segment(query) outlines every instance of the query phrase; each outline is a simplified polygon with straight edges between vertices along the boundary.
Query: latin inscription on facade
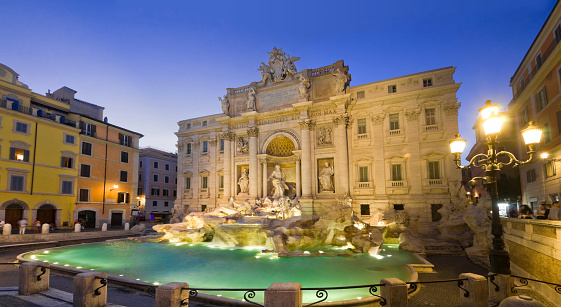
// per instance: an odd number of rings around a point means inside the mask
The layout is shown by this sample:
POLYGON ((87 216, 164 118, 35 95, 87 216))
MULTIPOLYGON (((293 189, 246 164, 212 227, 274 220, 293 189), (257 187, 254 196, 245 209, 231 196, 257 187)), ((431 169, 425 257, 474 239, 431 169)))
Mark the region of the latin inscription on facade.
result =
POLYGON ((276 106, 284 104, 293 103, 297 102, 299 98, 298 93, 298 85, 283 90, 272 92, 260 93, 259 92, 257 96, 260 108, 266 108, 272 106, 276 106))
POLYGON ((258 125, 263 125, 275 123, 299 119, 299 116, 297 115, 293 115, 295 116, 287 117, 277 118, 264 120, 258 121, 258 125))

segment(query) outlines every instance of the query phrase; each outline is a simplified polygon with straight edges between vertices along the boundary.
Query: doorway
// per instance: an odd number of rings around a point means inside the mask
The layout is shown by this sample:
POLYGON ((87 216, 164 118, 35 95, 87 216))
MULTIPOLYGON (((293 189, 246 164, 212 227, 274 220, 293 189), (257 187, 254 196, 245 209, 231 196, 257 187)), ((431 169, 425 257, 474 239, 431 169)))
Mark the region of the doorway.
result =
POLYGON ((123 213, 121 212, 112 212, 111 215, 111 226, 123 226, 122 220, 123 216, 123 213))
POLYGON ((18 224, 17 222, 23 218, 23 214, 24 208, 22 205, 18 204, 11 204, 6 207, 5 212, 5 217, 6 221, 4 222, 8 223, 12 225, 12 229, 16 229, 18 228, 18 224))
POLYGON ((78 213, 78 220, 83 224, 84 228, 95 228, 96 222, 96 212, 91 210, 83 210, 78 213))
POLYGON ((56 226, 56 209, 53 205, 47 204, 40 206, 37 212, 37 220, 38 220, 43 224, 47 223, 48 224, 55 224, 56 226))

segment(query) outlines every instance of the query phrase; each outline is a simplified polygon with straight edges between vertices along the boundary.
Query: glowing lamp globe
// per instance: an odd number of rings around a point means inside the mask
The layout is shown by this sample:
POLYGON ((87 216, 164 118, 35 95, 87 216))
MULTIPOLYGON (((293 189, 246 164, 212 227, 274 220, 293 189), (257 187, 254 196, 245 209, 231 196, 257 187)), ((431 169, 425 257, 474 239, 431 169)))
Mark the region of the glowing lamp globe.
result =
POLYGON ((549 156, 549 154, 545 152, 543 153, 541 153, 540 157, 543 159, 547 159, 549 156))
POLYGON ((483 123, 483 127, 486 135, 491 135, 500 133, 500 132, 502 125, 502 118, 499 116, 494 115, 487 118, 483 123))
POLYGON ((483 120, 485 120, 491 116, 496 115, 498 115, 499 109, 499 105, 491 103, 491 100, 487 100, 485 103, 485 106, 479 110, 481 116, 483 120))
POLYGON ((455 154, 460 154, 464 151, 466 144, 466 140, 460 138, 460 134, 456 134, 456 138, 454 140, 450 141, 450 148, 452 153, 455 154))
POLYGON ((522 134, 526 145, 534 145, 539 143, 541 138, 542 132, 542 131, 539 127, 535 126, 533 121, 529 121, 528 127, 521 131, 522 134))

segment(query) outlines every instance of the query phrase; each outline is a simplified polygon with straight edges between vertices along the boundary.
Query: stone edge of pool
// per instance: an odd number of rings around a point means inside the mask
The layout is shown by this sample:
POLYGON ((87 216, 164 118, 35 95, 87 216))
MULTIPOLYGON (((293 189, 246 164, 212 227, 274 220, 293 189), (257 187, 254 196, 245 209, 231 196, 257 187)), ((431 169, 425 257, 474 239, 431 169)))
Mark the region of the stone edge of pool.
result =
MULTIPOLYGON (((405 282, 414 282, 418 281, 418 273, 432 273, 434 265, 417 253, 411 253, 422 263, 418 264, 406 264, 405 267, 410 271, 410 280, 405 282)), ((207 294, 199 293, 193 301, 227 304, 238 306, 255 306, 252 304, 239 300, 207 294)), ((127 278, 111 274, 107 274, 108 280, 113 282, 120 286, 141 290, 145 290, 150 287, 154 287, 154 285, 149 283, 141 282, 127 278)), ((368 305, 380 299, 379 297, 372 296, 364 299, 357 299, 333 302, 326 302, 315 304, 315 306, 359 306, 368 305)), ((82 243, 56 247, 39 249, 23 253, 17 256, 18 261, 29 262, 35 261, 30 259, 26 259, 25 255, 38 252, 44 250, 49 250, 79 245, 99 243, 101 242, 93 242, 91 243, 82 243)), ((90 270, 79 269, 60 265, 50 264, 50 267, 55 268, 60 271, 72 274, 91 272, 90 270)), ((113 241, 119 241, 130 240, 130 238, 123 238, 119 239, 113 239, 107 240, 104 242, 113 241)))

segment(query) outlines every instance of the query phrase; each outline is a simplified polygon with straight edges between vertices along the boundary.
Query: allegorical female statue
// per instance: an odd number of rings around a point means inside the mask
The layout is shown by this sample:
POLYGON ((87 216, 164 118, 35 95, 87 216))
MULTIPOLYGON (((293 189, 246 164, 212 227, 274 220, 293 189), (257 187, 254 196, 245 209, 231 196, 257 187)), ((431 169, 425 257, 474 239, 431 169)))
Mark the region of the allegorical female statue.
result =
POLYGON ((244 169, 241 176, 238 181, 238 184, 240 188, 240 193, 248 193, 249 191, 249 181, 247 169, 244 169))
POLYGON ((283 196, 284 196, 284 190, 288 189, 288 186, 286 184, 286 175, 281 169, 280 165, 275 165, 275 168, 268 178, 268 181, 271 181, 272 184, 274 189, 273 198, 279 198, 283 196))
POLYGON ((221 107, 224 114, 229 116, 229 101, 226 94, 225 96, 224 94, 223 98, 219 97, 218 98, 221 103, 221 107))
POLYGON ((320 191, 334 191, 334 187, 332 179, 332 177, 334 174, 334 170, 332 166, 331 166, 329 162, 325 162, 325 164, 324 168, 320 171, 318 176, 320 187, 320 191))
POLYGON ((256 109, 256 104, 255 106, 256 100, 256 96, 255 98, 256 93, 254 89, 252 88, 250 88, 248 92, 246 106, 247 104, 247 111, 255 111, 256 109))

